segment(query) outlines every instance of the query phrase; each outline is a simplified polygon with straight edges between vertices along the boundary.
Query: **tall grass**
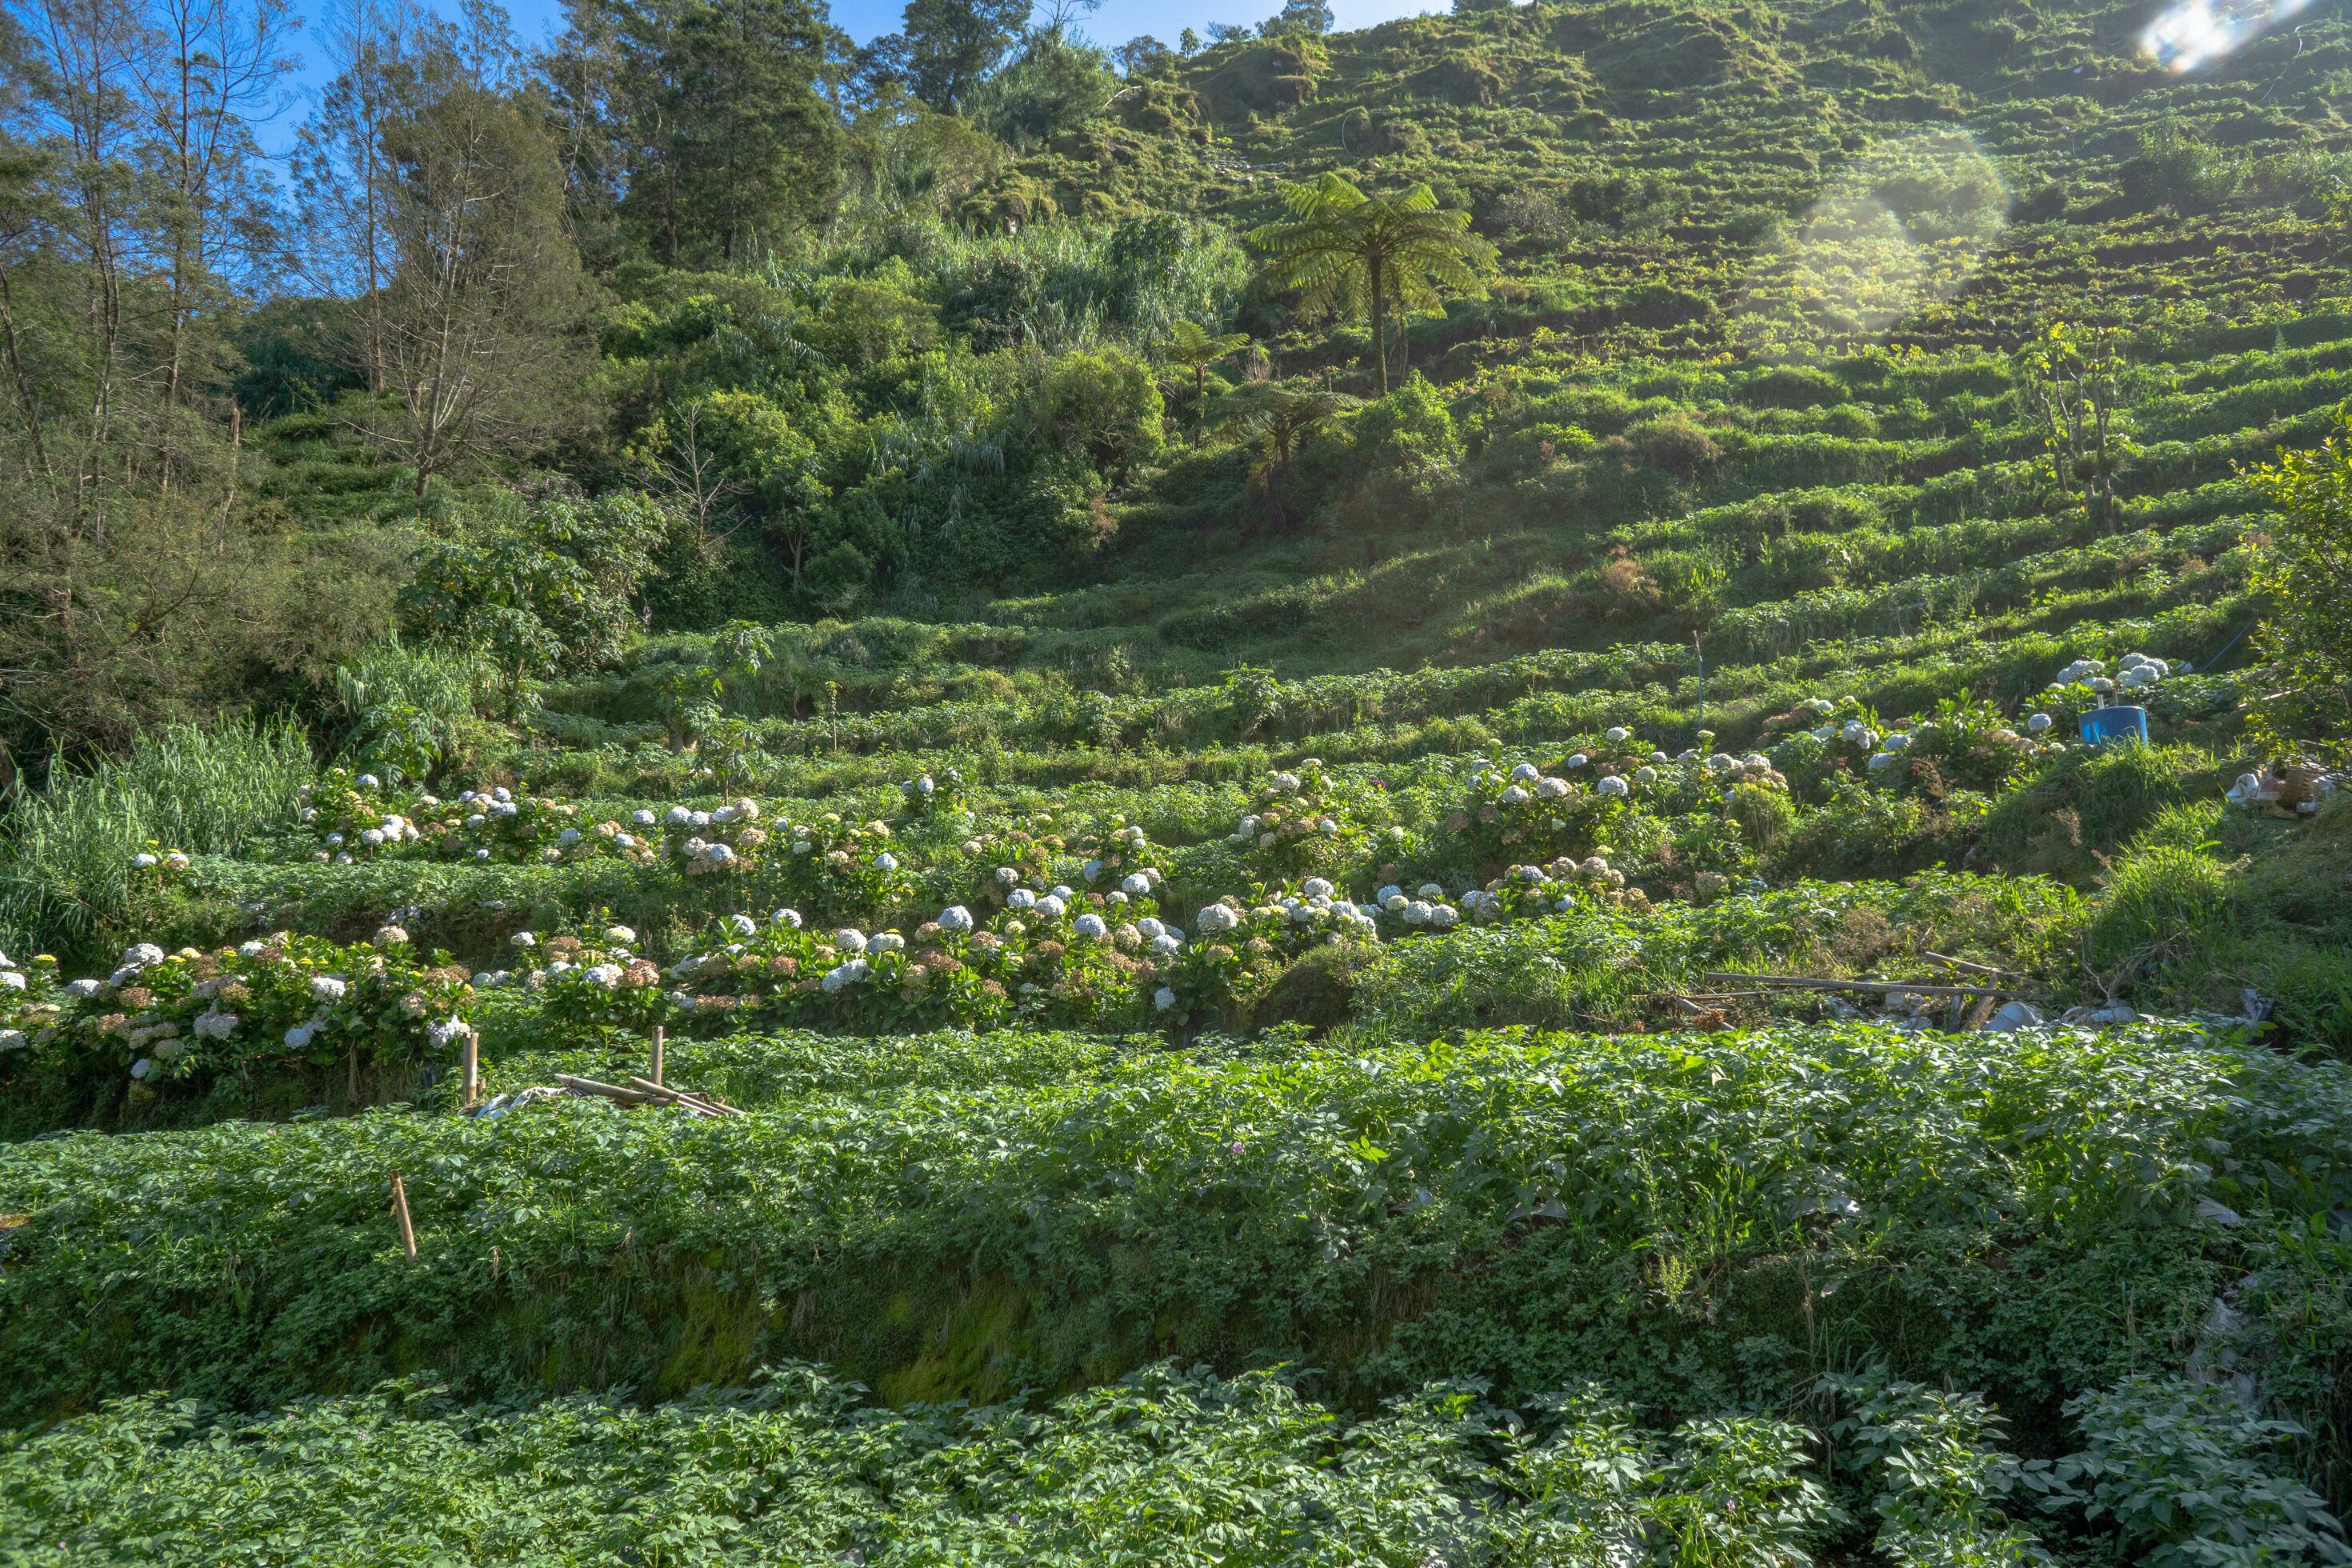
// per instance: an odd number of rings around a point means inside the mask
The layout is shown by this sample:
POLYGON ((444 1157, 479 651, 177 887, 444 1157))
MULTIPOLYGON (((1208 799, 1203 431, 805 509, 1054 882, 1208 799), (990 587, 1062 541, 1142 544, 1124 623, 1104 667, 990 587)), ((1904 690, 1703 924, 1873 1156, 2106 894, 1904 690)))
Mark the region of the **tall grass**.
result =
POLYGON ((178 722, 142 737, 128 755, 78 773, 58 769, 46 790, 18 797, 0 818, 0 944, 11 949, 85 953, 124 933, 136 910, 131 857, 151 844, 196 854, 234 855, 263 829, 290 819, 300 785, 312 776, 312 757, 303 731, 289 721, 234 721, 208 728, 178 722))

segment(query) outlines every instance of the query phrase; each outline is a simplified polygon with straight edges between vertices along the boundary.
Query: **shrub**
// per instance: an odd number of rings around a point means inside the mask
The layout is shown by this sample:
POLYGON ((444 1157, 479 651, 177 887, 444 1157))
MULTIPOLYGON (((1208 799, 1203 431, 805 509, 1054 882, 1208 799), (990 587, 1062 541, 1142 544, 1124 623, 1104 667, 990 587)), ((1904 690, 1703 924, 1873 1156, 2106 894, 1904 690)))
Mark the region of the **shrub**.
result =
POLYGON ((1683 480, 1696 478, 1713 468, 1722 458, 1722 449, 1713 436, 1688 415, 1676 412, 1641 421, 1626 432, 1643 463, 1683 480))
POLYGON ((2177 123, 2168 122, 2139 134, 2137 154, 2121 167, 2120 183, 2126 197, 2142 210, 2168 205, 2183 212, 2207 210, 2230 198, 2246 179, 2249 159, 2196 138, 2177 123))

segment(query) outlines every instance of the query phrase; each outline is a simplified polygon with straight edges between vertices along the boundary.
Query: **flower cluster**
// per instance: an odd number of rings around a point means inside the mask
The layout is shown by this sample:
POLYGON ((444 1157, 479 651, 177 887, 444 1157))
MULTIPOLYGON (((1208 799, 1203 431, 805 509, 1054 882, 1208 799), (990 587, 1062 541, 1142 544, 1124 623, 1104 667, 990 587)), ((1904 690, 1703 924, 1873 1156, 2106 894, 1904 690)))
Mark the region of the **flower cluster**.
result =
POLYGON ((1034 892, 1048 888, 1053 882, 1055 858, 1068 851, 1068 843, 1051 813, 1040 812, 997 833, 976 836, 961 842, 961 851, 981 875, 969 895, 976 901, 1003 907, 1013 889, 1025 888, 1034 892))
POLYGON ((313 830, 320 847, 314 853, 317 859, 342 865, 375 856, 423 837, 421 827, 399 808, 374 773, 353 774, 339 766, 301 788, 299 816, 313 830))
POLYGON ((1063 887, 999 912, 985 924, 962 905, 950 906, 912 931, 812 929, 794 910, 779 910, 764 923, 739 914, 720 923, 705 950, 687 956, 667 971, 670 1007, 684 1019, 730 1019, 749 1012, 789 1018, 851 1017, 884 1026, 991 1026, 1021 1016, 1061 1024, 1098 1024, 1142 1018, 1148 995, 1182 953, 1181 935, 1150 916, 1131 921, 1107 919, 1102 895, 1083 896, 1063 887))
POLYGON ((2105 661, 2092 658, 2077 658, 2058 671, 2048 688, 2054 692, 2080 684, 2102 700, 2129 700, 2158 685, 2172 673, 2168 661, 2135 651, 2122 657, 2111 679, 2105 661))
POLYGON ((430 795, 419 797, 416 809, 432 816, 424 831, 445 858, 484 863, 554 863, 613 857, 649 865, 656 857, 656 847, 641 826, 634 831, 611 819, 583 826, 583 814, 578 804, 543 796, 518 795, 502 786, 486 790, 465 789, 453 802, 444 803, 430 795))
POLYGON ((1569 752, 1557 773, 1548 773, 1529 761, 1491 765, 1484 756, 1475 757, 1462 807, 1448 816, 1444 826, 1465 841, 1478 859, 1487 862, 1518 857, 1547 858, 1588 852, 1607 838, 1614 824, 1627 812, 1635 792, 1657 781, 1655 767, 1641 762, 1629 731, 1615 727, 1599 748, 1569 752))
POLYGON ((281 933, 213 951, 186 948, 169 953, 154 943, 134 943, 108 977, 0 989, 0 1048, 13 1034, 17 1053, 113 1064, 145 1086, 207 1078, 257 1063, 328 1063, 351 1051, 369 1059, 410 1059, 445 1052, 466 1027, 459 1012, 472 993, 468 972, 440 956, 420 957, 398 927, 385 927, 372 943, 344 947, 322 938, 281 933))
POLYGON ((558 1021, 586 1030, 614 1027, 642 1029, 663 1020, 668 1007, 659 967, 635 952, 636 934, 627 926, 610 924, 602 914, 577 933, 561 933, 542 938, 532 932, 517 932, 513 941, 519 952, 533 956, 540 965, 519 975, 505 972, 477 977, 485 986, 516 984, 541 994, 546 1013, 558 1021))
POLYGON ((1318 758, 1307 758, 1293 771, 1278 771, 1262 782, 1255 793, 1254 808, 1240 818, 1229 837, 1248 869, 1270 881, 1318 873, 1335 873, 1362 853, 1369 842, 1369 833, 1352 819, 1318 758))
POLYGON ((632 813, 631 827, 663 834, 664 856, 674 868, 689 878, 741 871, 755 864, 771 839, 768 830, 759 826, 761 807, 751 798, 738 798, 709 810, 676 803, 658 813, 645 807, 632 813))
POLYGON ((792 897, 822 912, 861 915, 904 905, 913 895, 912 868, 903 857, 889 824, 877 819, 856 823, 829 812, 809 824, 792 823, 787 829, 782 883, 792 897))

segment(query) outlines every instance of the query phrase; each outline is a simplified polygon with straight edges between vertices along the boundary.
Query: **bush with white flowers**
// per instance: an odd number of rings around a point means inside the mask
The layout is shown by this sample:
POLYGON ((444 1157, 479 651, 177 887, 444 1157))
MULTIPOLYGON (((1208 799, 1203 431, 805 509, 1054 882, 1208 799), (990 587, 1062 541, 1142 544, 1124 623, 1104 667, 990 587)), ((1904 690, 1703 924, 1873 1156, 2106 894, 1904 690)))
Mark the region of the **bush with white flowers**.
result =
POLYGON ((36 983, 0 993, 0 1023, 24 1036, 26 1058, 128 1074, 146 1090, 295 1062, 323 1067, 354 1052, 363 1063, 412 1062, 438 1053, 431 1029, 458 1015, 472 994, 469 971, 403 943, 343 946, 322 938, 281 932, 231 947, 164 951, 155 943, 132 944, 107 978, 56 983, 53 959, 31 967, 36 983))

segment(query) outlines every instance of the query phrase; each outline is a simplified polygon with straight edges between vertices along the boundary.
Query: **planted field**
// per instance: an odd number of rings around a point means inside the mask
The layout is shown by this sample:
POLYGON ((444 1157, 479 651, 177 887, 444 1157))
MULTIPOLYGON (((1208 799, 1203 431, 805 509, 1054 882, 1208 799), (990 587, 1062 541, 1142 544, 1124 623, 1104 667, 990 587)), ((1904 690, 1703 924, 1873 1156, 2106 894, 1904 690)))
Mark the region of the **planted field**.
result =
POLYGON ((292 221, 188 166, 152 86, 224 68, 131 27, 138 114, 77 76, 90 15, 12 5, 0 58, 0 163, 30 192, 1 235, 0 721, 0 1559, 28 1563, 575 1563, 2201 1564, 2352 1563, 2352 553, 2347 26, 2333 10, 1542 1, 1332 32, 1320 7, 1117 51, 946 0, 853 56, 819 5, 591 7, 526 66, 487 16, 351 48, 305 133, 292 221))

